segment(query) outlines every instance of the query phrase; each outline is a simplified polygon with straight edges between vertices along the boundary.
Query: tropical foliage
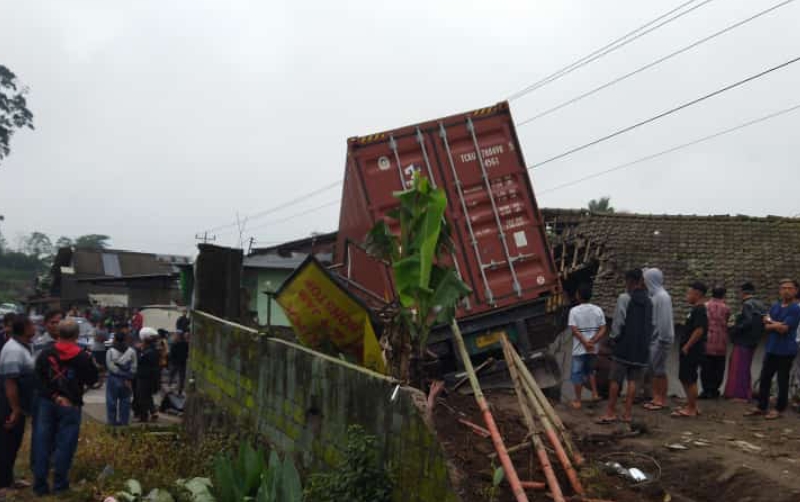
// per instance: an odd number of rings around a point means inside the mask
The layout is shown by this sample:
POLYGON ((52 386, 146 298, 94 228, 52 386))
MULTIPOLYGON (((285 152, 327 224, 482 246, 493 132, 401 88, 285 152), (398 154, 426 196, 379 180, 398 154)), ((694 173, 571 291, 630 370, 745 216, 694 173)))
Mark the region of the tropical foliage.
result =
POLYGON ((421 354, 424 349, 430 332, 435 325, 448 323, 454 316, 458 301, 470 293, 469 287, 460 280, 453 266, 448 261, 452 246, 449 229, 444 217, 447 202, 444 190, 432 188, 428 180, 417 173, 410 189, 394 194, 400 203, 397 208, 387 213, 387 218, 399 224, 399 233, 393 232, 385 219, 378 222, 368 235, 366 243, 367 250, 370 254, 391 264, 396 291, 400 303, 395 328, 400 328, 400 332, 395 332, 391 342, 394 360, 393 369, 395 376, 404 380, 408 380, 408 346, 413 344, 421 354))
POLYGON ((615 211, 614 207, 610 204, 610 197, 604 196, 597 199, 593 199, 588 202, 587 209, 594 213, 614 213, 615 211))
POLYGON ((28 90, 20 85, 15 74, 4 65, 0 64, 0 161, 10 153, 10 141, 16 129, 25 128, 33 129, 33 113, 28 109, 26 97, 28 90))
POLYGON ((273 449, 267 463, 262 449, 256 450, 247 442, 243 442, 237 455, 221 455, 216 458, 214 464, 214 492, 217 502, 240 502, 244 501, 263 502, 301 502, 303 498, 303 490, 299 474, 291 460, 287 457, 282 460, 273 449))

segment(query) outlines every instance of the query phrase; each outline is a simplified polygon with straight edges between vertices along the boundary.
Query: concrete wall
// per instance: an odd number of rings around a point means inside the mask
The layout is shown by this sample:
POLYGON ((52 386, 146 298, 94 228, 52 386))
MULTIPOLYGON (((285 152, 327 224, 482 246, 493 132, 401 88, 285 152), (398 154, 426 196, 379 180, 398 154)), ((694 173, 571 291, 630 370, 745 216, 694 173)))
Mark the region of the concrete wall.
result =
POLYGON ((255 433, 281 451, 293 455, 299 466, 306 472, 334 467, 341 458, 346 442, 346 430, 350 424, 359 424, 378 439, 380 453, 391 466, 398 487, 393 498, 396 502, 456 502, 458 498, 452 489, 442 448, 420 414, 417 404, 426 397, 414 389, 400 388, 395 400, 390 399, 396 385, 388 378, 356 366, 281 340, 265 337, 254 331, 195 311, 190 359, 191 374, 194 378, 184 422, 191 433, 200 434, 215 428, 255 433))

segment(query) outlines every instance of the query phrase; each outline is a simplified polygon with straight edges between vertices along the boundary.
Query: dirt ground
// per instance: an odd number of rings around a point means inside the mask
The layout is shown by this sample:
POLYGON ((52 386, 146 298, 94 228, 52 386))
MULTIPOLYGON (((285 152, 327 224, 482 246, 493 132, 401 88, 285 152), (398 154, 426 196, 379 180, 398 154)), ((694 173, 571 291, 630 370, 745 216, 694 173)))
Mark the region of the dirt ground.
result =
MULTIPOLYGON (((588 461, 580 473, 587 496, 620 502, 646 501, 704 502, 727 500, 743 502, 768 500, 772 502, 800 502, 800 415, 790 411, 780 420, 769 422, 761 418, 743 417, 746 405, 719 400, 701 403, 702 416, 697 419, 671 418, 669 411, 649 412, 637 407, 631 427, 620 424, 602 426, 593 423, 603 412, 605 401, 576 411, 562 404, 555 407, 570 430, 588 461), (655 480, 638 486, 604 469, 602 463, 615 460, 625 467, 637 467, 655 480), (667 445, 680 445, 681 449, 670 449, 667 445)), ((458 473, 458 488, 465 502, 494 500, 502 502, 515 500, 506 482, 492 494, 492 471, 499 463, 488 458, 494 450, 490 439, 480 437, 458 421, 462 417, 483 427, 483 421, 472 396, 450 394, 440 401, 434 418, 437 431, 458 473)), ((487 396, 507 447, 525 442, 526 431, 515 395, 508 391, 492 391, 487 396)), ((527 449, 511 455, 515 466, 522 480, 545 481, 532 453, 527 449)), ((545 493, 528 492, 531 501, 551 500, 545 493)), ((559 473, 565 495, 572 494, 565 478, 559 473)))

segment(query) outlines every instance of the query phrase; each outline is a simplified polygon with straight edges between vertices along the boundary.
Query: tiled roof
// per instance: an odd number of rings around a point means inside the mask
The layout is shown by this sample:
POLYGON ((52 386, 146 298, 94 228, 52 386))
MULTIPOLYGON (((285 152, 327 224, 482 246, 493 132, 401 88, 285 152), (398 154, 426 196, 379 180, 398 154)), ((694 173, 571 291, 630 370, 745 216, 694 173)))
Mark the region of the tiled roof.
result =
POLYGON ((800 218, 732 216, 695 216, 616 214, 594 214, 578 211, 543 210, 546 221, 570 220, 570 224, 559 228, 550 241, 556 255, 565 251, 568 257, 579 256, 581 264, 594 260, 600 264, 594 282, 595 300, 609 316, 613 313, 616 297, 622 291, 624 271, 637 267, 657 267, 664 271, 666 286, 673 298, 676 323, 682 323, 688 311, 684 297, 688 284, 698 279, 710 287, 720 284, 728 289, 728 303, 735 309, 739 305, 738 288, 745 281, 753 281, 761 298, 771 300, 776 299, 778 282, 782 277, 800 278, 800 218), (576 244, 580 250, 574 252, 576 244))

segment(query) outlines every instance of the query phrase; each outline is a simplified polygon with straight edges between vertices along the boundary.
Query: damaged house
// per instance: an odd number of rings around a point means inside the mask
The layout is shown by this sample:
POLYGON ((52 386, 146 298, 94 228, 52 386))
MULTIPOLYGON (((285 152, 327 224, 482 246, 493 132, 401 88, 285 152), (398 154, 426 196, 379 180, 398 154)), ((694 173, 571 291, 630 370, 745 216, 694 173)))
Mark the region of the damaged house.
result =
MULTIPOLYGON (((676 329, 680 330, 689 311, 685 298, 686 289, 691 282, 699 280, 711 287, 718 285, 728 288, 726 302, 735 313, 739 308, 739 286, 746 281, 754 283, 759 297, 768 302, 776 301, 779 280, 786 277, 800 279, 800 218, 733 216, 652 215, 617 213, 596 214, 583 210, 544 209, 542 214, 546 221, 555 263, 560 272, 566 294, 572 297, 579 283, 587 282, 593 285, 594 302, 602 308, 608 317, 612 316, 617 297, 624 289, 624 271, 637 267, 658 267, 664 272, 666 286, 673 299, 676 329)), ((757 353, 753 367, 754 377, 758 374, 761 356, 757 353)), ((678 392, 679 383, 670 381, 670 390, 678 392)), ((671 362, 677 366, 677 348, 671 362)))

